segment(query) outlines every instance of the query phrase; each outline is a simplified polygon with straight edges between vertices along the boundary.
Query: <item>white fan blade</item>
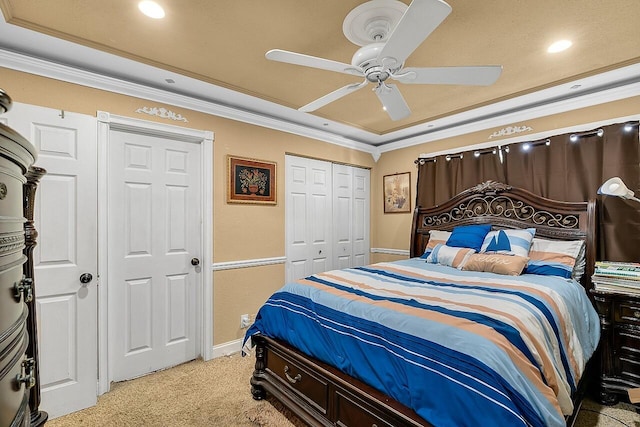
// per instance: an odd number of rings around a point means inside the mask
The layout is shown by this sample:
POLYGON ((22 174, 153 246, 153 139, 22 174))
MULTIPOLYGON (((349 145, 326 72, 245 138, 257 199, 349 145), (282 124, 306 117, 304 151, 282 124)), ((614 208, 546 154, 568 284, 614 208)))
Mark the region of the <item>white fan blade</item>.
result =
POLYGON ((380 100, 385 110, 392 120, 396 121, 408 117, 411 113, 411 112, 402 95, 396 85, 381 83, 375 90, 376 94, 380 100))
POLYGON ((380 52, 377 58, 390 68, 401 65, 407 58, 444 20, 448 16, 452 9, 448 4, 441 0, 413 0, 389 37, 385 45, 380 52))
POLYGON ((366 85, 369 82, 365 79, 362 83, 352 84, 342 87, 304 106, 299 108, 299 111, 308 112, 314 111, 332 102, 360 89, 366 85))
POLYGON ((416 68, 410 67, 402 69, 400 72, 391 77, 400 82, 407 84, 438 84, 461 85, 475 85, 484 86, 494 84, 501 74, 502 70, 502 66, 466 66, 464 67, 446 67, 416 68))
POLYGON ((364 74, 360 68, 348 64, 322 58, 315 57, 303 54, 278 49, 274 49, 268 51, 265 55, 266 58, 270 60, 309 67, 331 71, 339 72, 345 74, 362 76, 364 74))

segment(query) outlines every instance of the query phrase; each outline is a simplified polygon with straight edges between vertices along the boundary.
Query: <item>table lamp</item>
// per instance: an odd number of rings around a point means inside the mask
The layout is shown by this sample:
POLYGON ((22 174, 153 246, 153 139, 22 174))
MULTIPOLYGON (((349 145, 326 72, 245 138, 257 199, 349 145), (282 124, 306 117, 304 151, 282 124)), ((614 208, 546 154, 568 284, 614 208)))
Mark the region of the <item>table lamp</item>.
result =
POLYGON ((602 185, 597 192, 598 194, 609 195, 620 197, 624 199, 629 199, 640 203, 640 199, 634 196, 634 192, 627 187, 622 180, 618 177, 612 177, 602 184, 602 185))

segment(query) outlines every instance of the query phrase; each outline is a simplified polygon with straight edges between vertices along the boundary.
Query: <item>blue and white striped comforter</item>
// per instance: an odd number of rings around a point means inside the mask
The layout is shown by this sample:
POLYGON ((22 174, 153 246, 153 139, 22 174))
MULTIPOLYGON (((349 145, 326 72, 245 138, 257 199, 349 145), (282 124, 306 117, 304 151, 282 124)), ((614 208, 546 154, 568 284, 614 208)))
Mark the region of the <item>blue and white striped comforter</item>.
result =
POLYGON ((411 408, 434 426, 490 425, 495 426, 565 426, 564 415, 572 412, 571 396, 599 339, 598 317, 583 288, 577 282, 555 277, 530 275, 504 276, 488 273, 465 271, 431 264, 415 259, 320 273, 286 285, 268 299, 245 336, 245 350, 250 348, 252 335, 258 333, 285 341, 302 351, 361 380, 411 408))

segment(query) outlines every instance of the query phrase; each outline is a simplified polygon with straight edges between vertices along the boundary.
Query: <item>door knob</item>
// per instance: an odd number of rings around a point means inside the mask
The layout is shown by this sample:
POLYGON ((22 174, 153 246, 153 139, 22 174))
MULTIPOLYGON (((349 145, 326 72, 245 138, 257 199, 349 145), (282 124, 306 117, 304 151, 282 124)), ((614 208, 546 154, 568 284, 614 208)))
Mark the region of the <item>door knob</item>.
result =
POLYGON ((194 266, 198 266, 200 262, 201 261, 197 258, 192 258, 191 263, 194 266))
POLYGON ((82 284, 87 284, 92 281, 93 276, 89 273, 84 273, 80 275, 79 279, 82 284))

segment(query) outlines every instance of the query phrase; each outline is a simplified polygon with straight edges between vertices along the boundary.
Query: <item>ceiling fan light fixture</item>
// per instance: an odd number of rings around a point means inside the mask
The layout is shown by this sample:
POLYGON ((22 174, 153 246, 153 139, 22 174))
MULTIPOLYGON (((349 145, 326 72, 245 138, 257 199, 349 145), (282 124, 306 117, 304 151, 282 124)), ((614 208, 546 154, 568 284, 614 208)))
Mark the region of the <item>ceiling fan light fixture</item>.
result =
POLYGON ((563 40, 559 40, 553 43, 548 47, 547 52, 550 53, 556 53, 561 52, 567 49, 572 46, 572 42, 570 40, 564 39, 563 40))
POLYGON ((154 1, 148 0, 143 0, 138 3, 138 7, 141 12, 145 15, 151 18, 156 19, 161 19, 165 17, 165 12, 163 8, 159 4, 154 1))

